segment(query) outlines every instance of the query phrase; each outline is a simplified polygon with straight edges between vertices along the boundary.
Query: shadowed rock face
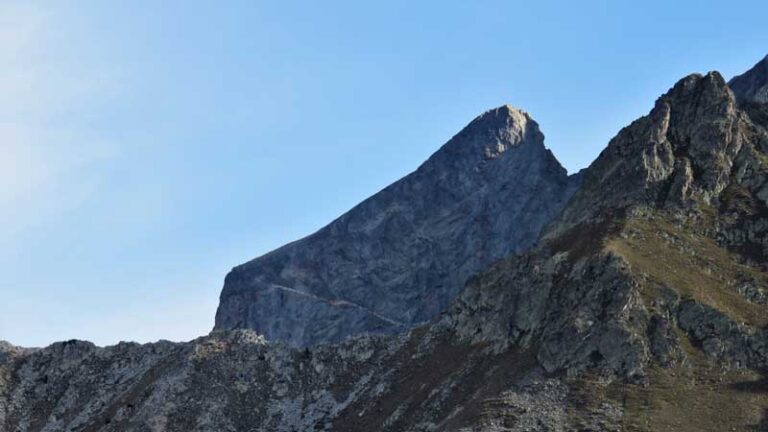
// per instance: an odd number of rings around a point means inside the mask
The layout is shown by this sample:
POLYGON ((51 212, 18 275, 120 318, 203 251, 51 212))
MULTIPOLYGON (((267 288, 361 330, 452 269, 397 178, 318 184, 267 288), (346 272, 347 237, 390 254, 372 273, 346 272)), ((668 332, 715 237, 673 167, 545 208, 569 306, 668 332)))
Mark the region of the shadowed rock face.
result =
POLYGON ((402 330, 430 319, 446 308, 469 277, 496 259, 526 249, 534 243, 542 227, 557 215, 578 184, 578 178, 567 174, 543 143, 544 138, 535 122, 526 113, 504 105, 479 116, 411 174, 382 190, 316 233, 235 268, 227 275, 216 317, 215 330, 246 328, 255 330, 270 340, 280 340, 294 346, 307 346, 322 342, 334 342, 358 333, 389 333, 402 330))
POLYGON ((740 102, 751 102, 768 103, 768 55, 765 58, 756 64, 753 68, 741 75, 734 77, 728 84, 740 102))
POLYGON ((740 106, 753 120, 756 124, 768 124, 768 55, 763 60, 758 63, 751 69, 743 74, 733 78, 729 83, 730 88, 732 89, 738 101, 740 106))

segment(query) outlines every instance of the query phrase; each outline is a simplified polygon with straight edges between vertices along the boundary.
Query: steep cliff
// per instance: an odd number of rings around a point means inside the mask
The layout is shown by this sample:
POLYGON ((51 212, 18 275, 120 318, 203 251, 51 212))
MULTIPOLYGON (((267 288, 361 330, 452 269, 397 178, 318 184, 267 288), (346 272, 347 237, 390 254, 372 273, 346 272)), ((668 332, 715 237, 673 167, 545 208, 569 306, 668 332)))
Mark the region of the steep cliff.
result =
POLYGON ((271 340, 280 340, 294 346, 310 346, 320 342, 334 342, 358 333, 392 333, 429 320, 447 307, 469 277, 496 259, 528 248, 535 242, 542 227, 559 212, 578 184, 578 177, 568 175, 544 144, 537 124, 525 113, 509 106, 502 106, 479 116, 441 148, 414 172, 366 200, 318 232, 235 268, 227 275, 216 317, 215 330, 251 328, 271 340))

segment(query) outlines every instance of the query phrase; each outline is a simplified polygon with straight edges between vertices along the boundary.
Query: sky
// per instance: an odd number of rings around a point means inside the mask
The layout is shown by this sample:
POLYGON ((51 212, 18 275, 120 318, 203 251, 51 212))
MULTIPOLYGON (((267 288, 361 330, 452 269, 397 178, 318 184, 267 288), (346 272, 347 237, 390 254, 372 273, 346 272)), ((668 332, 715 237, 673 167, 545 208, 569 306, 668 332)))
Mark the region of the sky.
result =
POLYGON ((746 70, 768 53, 768 2, 662 1, 432 1, 392 0, 377 2, 343 1, 74 1, 46 2, 1 0, 0 11, 0 338, 22 346, 43 346, 57 340, 86 339, 104 346, 122 341, 188 340, 210 332, 224 276, 232 267, 318 229, 381 188, 410 172, 482 111, 507 103, 527 111, 539 122, 548 146, 571 173, 588 165, 619 129, 650 110, 655 99, 688 73, 718 70, 727 78, 746 70))

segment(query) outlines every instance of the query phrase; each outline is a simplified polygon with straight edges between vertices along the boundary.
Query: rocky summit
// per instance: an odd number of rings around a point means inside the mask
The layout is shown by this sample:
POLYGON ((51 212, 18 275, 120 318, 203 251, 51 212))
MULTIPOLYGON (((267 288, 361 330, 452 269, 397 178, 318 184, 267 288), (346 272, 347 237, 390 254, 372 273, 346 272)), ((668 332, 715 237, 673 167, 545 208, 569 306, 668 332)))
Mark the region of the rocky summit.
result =
MULTIPOLYGON (((81 341, 68 341, 33 350, 0 343, 0 425, 7 431, 507 431, 768 431, 768 124, 762 116, 767 104, 716 72, 688 75, 657 100, 650 113, 622 129, 584 173, 579 188, 525 250, 511 253, 473 274, 443 312, 426 323, 396 334, 359 335, 340 342, 300 348, 272 341, 252 329, 221 330, 187 343, 121 344, 103 348, 81 341)), ((444 153, 485 121, 480 117, 435 155, 463 162, 473 146, 465 145, 444 153)), ((511 140, 516 146, 494 146, 474 159, 488 165, 537 141, 511 140)), ((768 84, 759 69, 747 72, 751 90, 768 84)))
POLYGON ((542 227, 557 215, 578 184, 578 176, 569 176, 544 144, 544 137, 528 114, 509 106, 502 106, 479 116, 441 148, 414 172, 377 193, 317 232, 235 268, 227 275, 216 316, 215 330, 252 329, 269 339, 298 347, 338 341, 355 334, 399 332, 431 319, 446 308, 471 276, 495 260, 530 247, 535 242, 542 227))

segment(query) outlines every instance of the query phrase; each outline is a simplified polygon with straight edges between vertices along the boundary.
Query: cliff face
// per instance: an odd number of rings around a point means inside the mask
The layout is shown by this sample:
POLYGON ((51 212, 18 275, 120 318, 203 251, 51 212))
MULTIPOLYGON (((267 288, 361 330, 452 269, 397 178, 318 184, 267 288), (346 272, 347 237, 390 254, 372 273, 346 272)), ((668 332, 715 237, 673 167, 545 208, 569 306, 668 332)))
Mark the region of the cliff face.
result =
POLYGON ((768 123, 768 55, 751 69, 743 74, 733 78, 729 83, 740 105, 741 109, 748 113, 755 123, 762 124, 768 123))
POLYGON ((414 172, 371 197, 316 233, 235 268, 227 275, 216 317, 215 330, 250 328, 269 339, 283 341, 294 346, 309 346, 322 342, 335 342, 359 333, 392 333, 429 320, 447 307, 469 277, 496 259, 528 248, 535 242, 542 227, 559 212, 578 184, 578 177, 569 177, 545 145, 537 124, 525 113, 507 105, 485 113, 474 120, 414 172))
POLYGON ((768 55, 764 59, 759 62, 751 69, 745 73, 734 78, 729 82, 729 86, 732 90, 740 103, 768 103, 768 55))
POLYGON ((171 431, 268 430, 385 431, 759 431, 768 429, 768 261, 768 124, 753 114, 766 107, 737 97, 718 73, 685 77, 657 101, 650 113, 623 129, 585 172, 583 184, 533 248, 498 261, 475 275, 439 319, 398 335, 360 336, 341 343, 298 349, 270 342, 250 330, 221 331, 188 343, 126 344, 103 348, 74 340, 31 352, 0 343, 0 423, 6 430, 171 431))

